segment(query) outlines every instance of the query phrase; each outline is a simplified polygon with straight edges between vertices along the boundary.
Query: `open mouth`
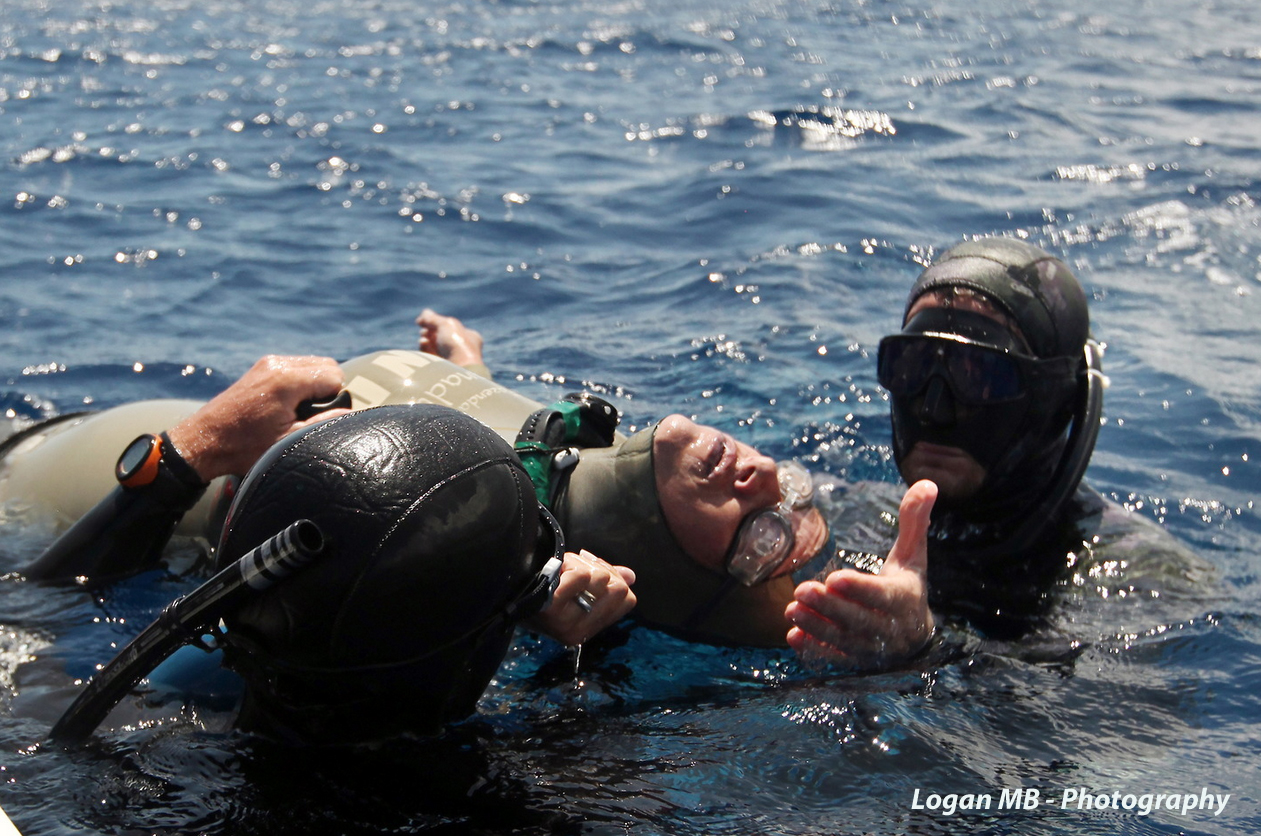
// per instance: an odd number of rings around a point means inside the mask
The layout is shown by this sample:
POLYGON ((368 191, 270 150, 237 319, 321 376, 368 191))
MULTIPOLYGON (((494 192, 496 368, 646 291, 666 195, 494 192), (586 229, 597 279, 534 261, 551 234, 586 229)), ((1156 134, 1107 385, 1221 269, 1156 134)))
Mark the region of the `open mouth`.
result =
POLYGON ((729 469, 734 464, 735 456, 735 443, 729 436, 720 433, 715 436, 711 442, 710 449, 704 461, 704 478, 712 479, 729 469))

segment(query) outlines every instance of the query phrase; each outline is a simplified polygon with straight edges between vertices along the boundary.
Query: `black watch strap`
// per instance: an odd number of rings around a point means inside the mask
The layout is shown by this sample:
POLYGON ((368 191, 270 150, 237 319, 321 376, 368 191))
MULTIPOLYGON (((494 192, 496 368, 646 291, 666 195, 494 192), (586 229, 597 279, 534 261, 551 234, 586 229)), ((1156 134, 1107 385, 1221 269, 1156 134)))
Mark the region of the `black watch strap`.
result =
POLYGON ((159 437, 162 441, 162 465, 169 470, 172 476, 187 487, 198 490, 204 489, 208 483, 202 480, 199 474, 181 455, 166 432, 162 432, 159 437))

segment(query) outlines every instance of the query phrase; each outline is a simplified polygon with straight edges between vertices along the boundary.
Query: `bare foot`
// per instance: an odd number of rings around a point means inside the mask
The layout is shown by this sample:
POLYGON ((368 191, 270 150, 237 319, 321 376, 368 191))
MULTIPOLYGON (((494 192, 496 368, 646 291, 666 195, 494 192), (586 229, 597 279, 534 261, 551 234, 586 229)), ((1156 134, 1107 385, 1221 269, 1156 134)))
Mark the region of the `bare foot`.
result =
POLYGON ((462 321, 455 317, 441 315, 426 307, 416 319, 416 323, 420 329, 418 346, 420 351, 436 355, 461 366, 483 364, 483 338, 479 332, 464 325, 462 321))

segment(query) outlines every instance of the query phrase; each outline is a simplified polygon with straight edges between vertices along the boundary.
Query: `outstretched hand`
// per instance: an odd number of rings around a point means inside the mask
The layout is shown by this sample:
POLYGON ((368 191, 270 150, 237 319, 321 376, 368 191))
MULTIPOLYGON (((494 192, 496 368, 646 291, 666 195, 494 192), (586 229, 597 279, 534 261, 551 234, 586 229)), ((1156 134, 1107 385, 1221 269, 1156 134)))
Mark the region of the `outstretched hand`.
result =
POLYGON ((347 409, 330 409, 306 420, 298 420, 298 405, 307 400, 328 401, 335 397, 345 381, 336 360, 326 357, 269 355, 260 359, 238 380, 192 415, 168 431, 168 435, 181 455, 205 481, 229 474, 243 475, 268 448, 285 435, 314 423, 347 413, 347 409))
POLYGON ((580 645, 602 630, 623 618, 635 606, 636 597, 631 587, 635 579, 634 571, 627 567, 614 566, 584 550, 579 553, 565 553, 559 584, 548 607, 529 622, 531 627, 568 646, 580 645))
POLYGON ((784 615, 793 625, 786 639, 804 661, 825 660, 863 669, 884 668, 909 659, 922 650, 933 634, 934 620, 927 601, 927 535, 930 513, 938 495, 936 484, 922 479, 908 489, 900 504, 898 537, 878 575, 870 575, 850 568, 831 573, 823 582, 808 581, 799 585, 784 615))

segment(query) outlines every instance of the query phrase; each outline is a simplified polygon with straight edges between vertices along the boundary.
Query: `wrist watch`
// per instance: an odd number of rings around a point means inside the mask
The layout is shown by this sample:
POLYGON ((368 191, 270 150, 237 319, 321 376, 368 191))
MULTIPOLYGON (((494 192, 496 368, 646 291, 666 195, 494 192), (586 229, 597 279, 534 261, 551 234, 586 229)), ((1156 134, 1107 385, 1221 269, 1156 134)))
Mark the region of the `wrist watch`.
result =
POLYGON ((152 434, 144 434, 132 441, 123 452, 118 460, 115 470, 116 479, 123 487, 136 488, 151 484, 157 477, 164 444, 160 437, 152 434))
POLYGON ((129 444, 118 459, 115 469, 115 475, 122 488, 138 489, 156 485, 176 493, 203 490, 206 484, 195 471, 180 455, 165 432, 158 435, 144 434, 139 436, 129 444))

